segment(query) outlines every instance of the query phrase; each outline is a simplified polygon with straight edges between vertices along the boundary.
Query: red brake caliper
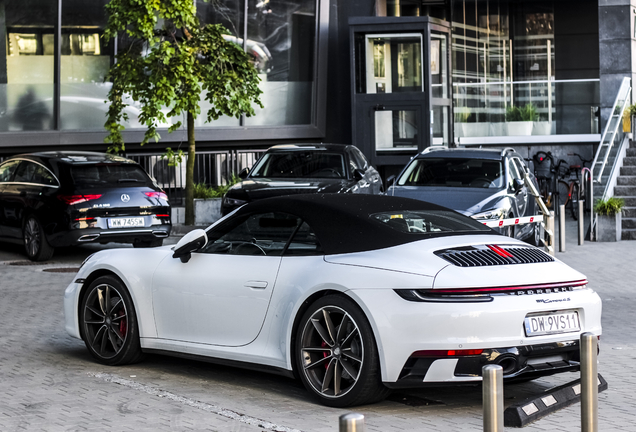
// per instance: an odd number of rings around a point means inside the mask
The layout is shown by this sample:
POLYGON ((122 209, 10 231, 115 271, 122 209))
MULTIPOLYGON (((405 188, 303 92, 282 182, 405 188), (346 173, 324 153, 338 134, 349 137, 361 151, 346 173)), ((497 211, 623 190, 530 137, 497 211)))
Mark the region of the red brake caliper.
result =
MULTIPOLYGON (((323 348, 327 348, 328 346, 326 342, 324 340, 321 344, 322 349, 323 348)), ((327 358, 328 356, 328 352, 326 349, 323 353, 323 358, 327 358)), ((328 369, 329 363, 326 363, 325 366, 326 371, 328 369)))
MULTIPOLYGON (((121 323, 120 321, 119 329, 121 334, 124 335, 126 334, 127 327, 127 323, 126 319, 122 319, 121 323)), ((124 311, 120 310, 118 314, 119 316, 123 316, 124 315, 124 311)))

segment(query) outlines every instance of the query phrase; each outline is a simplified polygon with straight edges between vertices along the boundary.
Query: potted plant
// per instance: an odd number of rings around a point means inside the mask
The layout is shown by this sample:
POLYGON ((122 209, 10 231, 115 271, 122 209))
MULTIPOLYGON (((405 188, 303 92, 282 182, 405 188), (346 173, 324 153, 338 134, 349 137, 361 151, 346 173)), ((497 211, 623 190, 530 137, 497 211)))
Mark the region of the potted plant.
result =
POLYGON ((455 112, 455 135, 459 137, 479 137, 488 135, 488 123, 478 122, 476 120, 476 116, 471 113, 468 108, 457 108, 455 112), (461 109, 464 111, 459 111, 461 109))
POLYGON ((221 217, 221 204, 222 198, 229 188, 241 179, 237 176, 233 175, 229 182, 225 185, 221 185, 216 187, 211 187, 205 184, 201 183, 194 184, 194 202, 195 226, 202 226, 211 224, 221 217))
POLYGON ((611 197, 606 200, 598 200, 595 204, 594 211, 597 215, 596 230, 596 237, 597 241, 607 242, 620 241, 621 239, 621 223, 622 225, 621 212, 625 203, 623 199, 615 197, 611 197))
POLYGON ((536 107, 531 103, 521 107, 513 106, 507 107, 505 116, 507 133, 508 136, 515 135, 532 135, 533 122, 538 121, 538 115, 536 111, 536 107))

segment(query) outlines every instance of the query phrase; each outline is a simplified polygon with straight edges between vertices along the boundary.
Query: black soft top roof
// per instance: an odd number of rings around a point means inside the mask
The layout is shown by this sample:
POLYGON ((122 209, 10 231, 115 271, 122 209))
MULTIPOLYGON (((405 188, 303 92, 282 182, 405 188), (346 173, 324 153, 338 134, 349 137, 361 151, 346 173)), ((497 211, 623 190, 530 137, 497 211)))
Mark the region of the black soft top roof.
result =
MULTIPOLYGON (((368 217, 372 214, 389 211, 398 211, 437 210, 455 212, 444 207, 422 201, 405 198, 380 195, 346 194, 303 194, 268 198, 246 204, 237 211, 236 216, 240 217, 255 213, 270 212, 285 212, 299 217, 306 221, 313 229, 326 255, 358 252, 386 248, 428 238, 462 234, 461 232, 425 233, 403 233, 395 230, 384 224, 368 217)), ((484 227, 484 231, 474 230, 463 234, 493 234, 491 230, 484 227)))

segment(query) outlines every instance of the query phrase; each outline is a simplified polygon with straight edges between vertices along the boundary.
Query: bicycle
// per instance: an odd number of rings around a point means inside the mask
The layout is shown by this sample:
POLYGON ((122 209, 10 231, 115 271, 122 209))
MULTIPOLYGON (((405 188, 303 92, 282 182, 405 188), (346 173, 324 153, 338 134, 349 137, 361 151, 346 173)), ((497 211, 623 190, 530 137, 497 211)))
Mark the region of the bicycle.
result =
POLYGON ((554 160, 551 152, 538 151, 533 157, 534 173, 539 187, 538 192, 542 197, 547 207, 550 208, 552 204, 553 193, 554 189, 554 160))
MULTIPOLYGON (((585 197, 585 186, 581 181, 579 175, 581 169, 581 165, 571 165, 564 167, 568 162, 560 159, 555 168, 557 175, 557 194, 559 204, 563 204, 567 208, 569 203, 570 211, 574 220, 578 220, 579 214, 579 201, 581 197, 585 197), (575 178, 571 177, 574 172, 575 178)), ((576 156, 581 160, 584 168, 586 163, 590 163, 592 160, 586 160, 577 153, 567 154, 570 156, 576 156)))

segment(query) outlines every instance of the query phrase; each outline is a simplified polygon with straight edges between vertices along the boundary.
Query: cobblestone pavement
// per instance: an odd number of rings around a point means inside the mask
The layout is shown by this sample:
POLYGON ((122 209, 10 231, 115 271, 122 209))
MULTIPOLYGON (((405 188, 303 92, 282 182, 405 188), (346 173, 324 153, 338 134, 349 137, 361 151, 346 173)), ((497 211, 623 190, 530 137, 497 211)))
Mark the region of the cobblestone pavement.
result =
MULTIPOLYGON (((76 268, 86 256, 99 248, 91 245, 57 252, 50 263, 35 265, 11 265, 27 263, 17 246, 0 245, 0 417, 0 431, 262 431, 336 432, 338 416, 350 410, 327 408, 314 403, 299 382, 286 378, 228 367, 156 355, 147 356, 145 362, 125 367, 104 367, 93 362, 82 342, 69 337, 63 327, 62 294, 75 273, 46 271, 52 269, 76 268)), ((599 371, 609 383, 609 389, 599 395, 599 431, 636 431, 636 366, 635 320, 636 242, 576 244, 572 234, 565 253, 556 256, 586 274, 604 301, 603 326, 599 371)), ((354 408, 366 416, 367 431, 482 431, 481 386, 460 388, 454 387, 398 392, 389 400, 374 405, 354 408), (406 397, 411 406, 399 401, 406 397)), ((574 404, 522 429, 528 431, 580 431, 580 404, 574 404)), ((577 378, 578 374, 571 373, 520 384, 505 385, 505 405, 577 378)))

